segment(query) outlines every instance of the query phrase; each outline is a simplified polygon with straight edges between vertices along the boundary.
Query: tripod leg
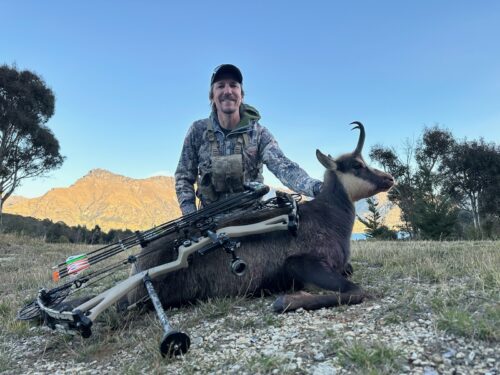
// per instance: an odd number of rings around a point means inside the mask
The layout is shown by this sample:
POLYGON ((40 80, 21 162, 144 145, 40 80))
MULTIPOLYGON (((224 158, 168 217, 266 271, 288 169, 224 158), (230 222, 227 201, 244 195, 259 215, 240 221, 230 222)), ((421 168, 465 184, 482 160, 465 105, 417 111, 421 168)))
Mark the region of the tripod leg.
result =
POLYGON ((183 332, 177 331, 169 324, 167 317, 157 294, 152 283, 151 279, 147 273, 143 279, 146 288, 165 332, 160 345, 160 351, 163 357, 167 356, 171 357, 183 354, 188 351, 190 344, 189 336, 183 332))

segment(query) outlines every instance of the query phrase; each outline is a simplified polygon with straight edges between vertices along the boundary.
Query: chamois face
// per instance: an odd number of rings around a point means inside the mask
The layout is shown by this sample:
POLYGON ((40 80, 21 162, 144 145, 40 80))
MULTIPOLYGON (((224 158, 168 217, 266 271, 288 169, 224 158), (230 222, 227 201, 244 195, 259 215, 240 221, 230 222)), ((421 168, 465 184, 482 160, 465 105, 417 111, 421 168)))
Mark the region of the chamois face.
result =
POLYGON ((392 176, 379 170, 368 167, 363 159, 361 155, 355 155, 349 154, 338 158, 336 162, 337 166, 336 170, 331 172, 336 173, 345 190, 353 202, 370 197, 380 192, 387 191, 393 186, 394 180, 392 176))
MULTIPOLYGON (((382 171, 368 167, 361 154, 365 136, 363 124, 355 121, 356 128, 360 129, 360 136, 357 147, 353 153, 346 154, 334 159, 330 155, 326 156, 318 150, 316 152, 318 159, 327 170, 326 174, 334 173, 343 186, 351 201, 354 202, 358 200, 370 197, 380 192, 387 191, 393 186, 394 180, 391 175, 382 171)), ((325 182, 330 179, 325 174, 325 182)))

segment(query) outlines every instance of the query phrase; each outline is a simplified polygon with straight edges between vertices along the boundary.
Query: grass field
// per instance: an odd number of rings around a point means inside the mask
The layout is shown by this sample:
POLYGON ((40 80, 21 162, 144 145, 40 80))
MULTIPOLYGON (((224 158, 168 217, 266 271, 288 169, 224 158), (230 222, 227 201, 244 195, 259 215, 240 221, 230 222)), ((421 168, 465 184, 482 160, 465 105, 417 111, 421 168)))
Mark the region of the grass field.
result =
POLYGON ((193 345, 184 358, 166 360, 159 355, 158 346, 162 333, 155 314, 151 312, 120 314, 110 309, 100 316, 89 339, 65 335, 14 319, 19 308, 34 298, 38 288, 50 286, 50 267, 70 255, 89 251, 89 246, 48 244, 32 239, 0 235, 0 334, 0 373, 71 373, 75 372, 102 373, 301 373, 321 374, 334 373, 451 373, 498 373, 500 345, 500 242, 383 242, 355 241, 352 245, 354 273, 353 279, 374 296, 361 305, 275 315, 271 310, 272 297, 248 299, 234 298, 211 301, 168 311, 173 324, 189 333, 193 345))

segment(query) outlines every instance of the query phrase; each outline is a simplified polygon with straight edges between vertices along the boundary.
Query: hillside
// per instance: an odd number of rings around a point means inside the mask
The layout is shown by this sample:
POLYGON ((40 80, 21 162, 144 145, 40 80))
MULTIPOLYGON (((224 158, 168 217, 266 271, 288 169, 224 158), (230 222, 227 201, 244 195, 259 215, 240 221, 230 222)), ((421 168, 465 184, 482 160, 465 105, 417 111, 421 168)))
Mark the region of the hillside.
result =
MULTIPOLYGON (((4 212, 39 219, 49 219, 55 222, 61 221, 70 226, 83 225, 89 228, 99 225, 103 231, 118 229, 145 230, 180 216, 180 212, 176 197, 173 177, 160 176, 143 179, 135 179, 119 175, 100 169, 94 169, 69 187, 52 189, 41 197, 29 199, 17 195, 8 199, 4 207, 4 212)), ((377 200, 386 225, 394 229, 399 223, 399 209, 388 202, 386 193, 377 194, 377 200)), ((364 215, 367 209, 366 203, 362 201, 356 204, 359 215, 364 215)), ((356 221, 353 233, 363 233, 365 228, 360 222, 356 221)))
POLYGON ((116 174, 100 169, 94 169, 67 188, 55 188, 38 198, 9 200, 5 207, 5 212, 25 216, 29 216, 40 219, 49 218, 54 222, 61 221, 69 225, 84 225, 91 228, 98 224, 105 231, 112 229, 123 229, 140 230, 147 229, 179 216, 180 212, 175 195, 174 182, 173 177, 158 176, 145 179, 134 179, 116 174))

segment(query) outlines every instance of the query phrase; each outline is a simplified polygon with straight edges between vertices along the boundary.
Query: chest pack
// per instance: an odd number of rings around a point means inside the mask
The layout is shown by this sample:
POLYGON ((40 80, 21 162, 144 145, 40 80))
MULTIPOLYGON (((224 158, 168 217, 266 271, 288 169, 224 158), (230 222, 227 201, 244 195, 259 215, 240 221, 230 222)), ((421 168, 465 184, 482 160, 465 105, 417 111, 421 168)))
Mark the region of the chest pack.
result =
POLYGON ((235 193, 244 191, 244 180, 243 176, 244 172, 243 153, 245 142, 248 137, 247 133, 241 133, 237 135, 236 143, 232 154, 222 156, 218 144, 212 123, 209 119, 207 123, 206 138, 210 144, 211 153, 210 158, 210 168, 200 176, 200 184, 199 189, 203 202, 212 202, 218 200, 222 195, 235 193))

